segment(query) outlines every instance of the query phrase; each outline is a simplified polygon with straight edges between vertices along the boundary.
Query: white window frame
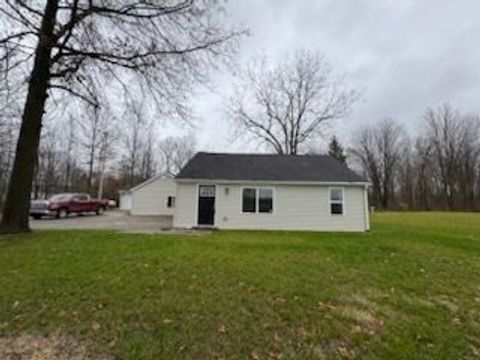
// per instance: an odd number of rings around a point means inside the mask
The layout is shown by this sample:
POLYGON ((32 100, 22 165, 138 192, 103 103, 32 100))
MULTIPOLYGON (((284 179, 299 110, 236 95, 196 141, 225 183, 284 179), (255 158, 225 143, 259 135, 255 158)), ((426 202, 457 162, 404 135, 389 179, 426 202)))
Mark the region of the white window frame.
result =
POLYGON ((170 209, 174 209, 176 204, 175 205, 176 201, 176 196, 170 195, 168 196, 167 197, 167 208, 170 209), (172 206, 169 206, 169 201, 170 197, 172 200, 170 205, 172 206))
POLYGON ((242 186, 240 189, 240 212, 241 214, 252 215, 271 215, 275 213, 276 199, 275 192, 275 188, 271 186, 242 186), (259 210, 260 198, 260 189, 267 189, 272 191, 272 211, 270 212, 260 212, 259 210), (244 212, 243 209, 243 195, 244 189, 254 189, 255 191, 255 212, 244 212))
POLYGON ((328 194, 329 198, 328 205, 329 206, 328 211, 331 217, 332 216, 344 216, 346 212, 345 202, 345 188, 343 187, 330 187, 329 190, 328 194), (342 213, 340 214, 336 214, 332 213, 332 204, 341 204, 342 206, 342 213), (332 191, 334 191, 335 190, 340 190, 342 195, 342 200, 332 200, 332 191))

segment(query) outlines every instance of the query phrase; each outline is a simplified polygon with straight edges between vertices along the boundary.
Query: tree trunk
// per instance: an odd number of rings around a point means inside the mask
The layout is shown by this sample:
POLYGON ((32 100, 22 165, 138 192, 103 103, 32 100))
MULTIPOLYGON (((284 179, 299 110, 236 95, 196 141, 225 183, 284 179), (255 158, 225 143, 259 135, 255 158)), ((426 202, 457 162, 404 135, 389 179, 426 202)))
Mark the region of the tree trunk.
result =
POLYGON ((94 162, 95 152, 95 141, 94 139, 92 145, 90 149, 89 160, 89 167, 87 181, 87 192, 88 194, 92 194, 93 173, 94 162))
POLYGON ((0 231, 7 233, 29 232, 29 206, 35 163, 38 151, 43 116, 49 83, 54 27, 58 8, 58 0, 48 0, 45 9, 40 31, 40 35, 35 53, 35 59, 29 82, 28 92, 23 115, 21 127, 17 144, 15 159, 9 185, 2 221, 0 225, 0 231))

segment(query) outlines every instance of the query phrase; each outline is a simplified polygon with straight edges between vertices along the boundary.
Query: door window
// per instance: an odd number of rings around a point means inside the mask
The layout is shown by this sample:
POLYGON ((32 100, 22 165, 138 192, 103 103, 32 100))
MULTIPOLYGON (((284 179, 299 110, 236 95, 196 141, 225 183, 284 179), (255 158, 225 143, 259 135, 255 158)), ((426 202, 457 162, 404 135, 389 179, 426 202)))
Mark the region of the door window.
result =
POLYGON ((215 186, 211 185, 203 185, 199 187, 199 196, 202 197, 215 197, 215 186))

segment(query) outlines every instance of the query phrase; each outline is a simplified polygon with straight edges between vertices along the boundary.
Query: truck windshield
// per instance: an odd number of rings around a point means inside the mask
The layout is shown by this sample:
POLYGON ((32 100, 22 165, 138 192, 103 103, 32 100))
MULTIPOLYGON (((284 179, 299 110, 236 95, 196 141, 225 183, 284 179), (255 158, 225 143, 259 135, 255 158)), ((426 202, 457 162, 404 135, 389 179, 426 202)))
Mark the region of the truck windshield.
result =
POLYGON ((71 197, 71 195, 61 194, 57 195, 55 195, 49 198, 50 201, 60 202, 63 201, 68 201, 71 197))

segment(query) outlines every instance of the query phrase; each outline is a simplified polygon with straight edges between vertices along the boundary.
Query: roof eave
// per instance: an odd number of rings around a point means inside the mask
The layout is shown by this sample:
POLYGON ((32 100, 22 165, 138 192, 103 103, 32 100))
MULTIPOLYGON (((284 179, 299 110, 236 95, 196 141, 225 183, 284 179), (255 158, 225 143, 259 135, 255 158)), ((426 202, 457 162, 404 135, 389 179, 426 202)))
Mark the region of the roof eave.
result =
POLYGON ((130 193, 131 193, 135 192, 144 187, 158 180, 170 180, 175 181, 175 178, 169 177, 165 177, 165 175, 158 175, 141 183, 130 189, 124 191, 130 193))
POLYGON ((247 180, 249 179, 241 180, 217 179, 188 178, 175 178, 176 181, 182 183, 196 183, 200 182, 205 183, 220 183, 235 184, 256 183, 263 184, 268 183, 268 184, 291 185, 322 185, 345 186, 369 186, 372 184, 367 181, 305 181, 283 180, 247 180))

